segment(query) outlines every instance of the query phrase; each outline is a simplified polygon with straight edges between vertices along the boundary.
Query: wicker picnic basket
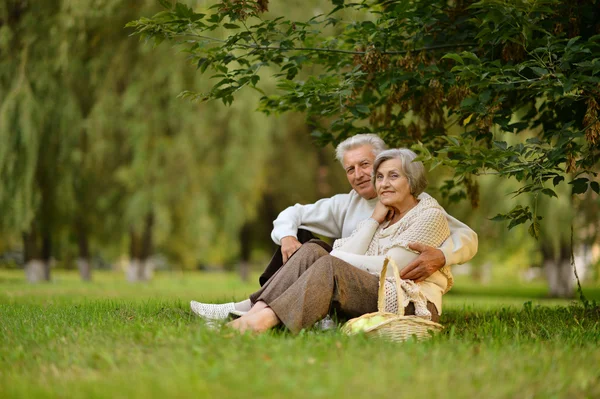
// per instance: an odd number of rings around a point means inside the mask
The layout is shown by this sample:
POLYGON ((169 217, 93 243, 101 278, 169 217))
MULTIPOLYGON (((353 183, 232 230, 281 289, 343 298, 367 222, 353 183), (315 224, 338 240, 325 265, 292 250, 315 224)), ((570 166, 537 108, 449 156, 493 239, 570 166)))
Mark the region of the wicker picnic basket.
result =
POLYGON ((405 316, 402 304, 404 295, 400 283, 398 267, 392 259, 386 258, 381 272, 378 296, 378 311, 373 313, 369 313, 350 320, 342 327, 342 331, 347 334, 352 335, 359 333, 363 333, 370 337, 377 337, 399 342, 407 340, 414 336, 419 340, 430 338, 433 333, 441 331, 444 327, 439 324, 425 319, 418 316, 405 316), (385 312, 385 280, 388 264, 391 264, 397 291, 398 299, 398 314, 385 312), (379 322, 369 323, 367 320, 379 319, 379 322), (369 327, 356 327, 364 323, 369 327))

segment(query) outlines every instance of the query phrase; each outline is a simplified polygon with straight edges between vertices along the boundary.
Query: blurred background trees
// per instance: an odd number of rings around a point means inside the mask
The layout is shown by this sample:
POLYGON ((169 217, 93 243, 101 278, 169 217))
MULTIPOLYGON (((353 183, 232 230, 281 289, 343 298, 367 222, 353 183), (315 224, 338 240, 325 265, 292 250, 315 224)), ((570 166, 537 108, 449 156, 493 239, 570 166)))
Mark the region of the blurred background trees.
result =
POLYGON ((127 277, 132 280, 144 280, 152 276, 147 264, 151 254, 163 253, 174 268, 188 269, 236 264, 242 247, 270 249, 269 234, 272 218, 291 201, 312 201, 345 189, 343 178, 326 176, 333 162, 332 152, 313 147, 301 117, 269 118, 255 111, 257 97, 252 93, 243 93, 241 101, 228 108, 216 103, 194 104, 176 97, 186 89, 202 90, 208 87, 188 64, 185 57, 165 47, 154 50, 129 37, 124 24, 142 15, 155 13, 161 9, 156 1, 135 2, 111 0, 98 7, 95 1, 54 1, 38 5, 28 1, 6 1, 0 7, 0 210, 0 253, 22 252, 23 261, 29 281, 50 280, 50 260, 55 259, 64 267, 78 267, 83 279, 91 279, 91 260, 95 256, 115 262, 124 255, 127 259, 127 277), (277 167, 289 169, 283 179, 277 167), (292 158, 304 167, 291 164, 292 158))
MULTIPOLYGON (((247 65, 237 63, 203 41, 189 38, 174 28, 173 15, 184 25, 197 14, 225 13, 212 21, 211 38, 224 40, 247 20, 226 19, 250 6, 263 11, 268 2, 187 1, 175 7, 172 1, 78 0, 52 0, 40 3, 26 0, 2 0, 0 6, 0 264, 24 266, 29 281, 50 280, 52 266, 78 269, 83 279, 92 279, 92 268, 116 265, 133 281, 150 279, 154 263, 176 270, 238 268, 245 278, 251 264, 267 260, 273 247, 269 237, 273 219, 283 208, 297 202, 306 203, 350 189, 333 155, 333 145, 317 146, 358 132, 376 129, 393 145, 407 145, 433 137, 432 131, 445 131, 457 137, 467 129, 474 138, 493 143, 488 136, 475 138, 496 98, 491 96, 485 110, 468 103, 444 126, 441 113, 431 113, 432 93, 444 94, 429 85, 437 71, 425 65, 433 60, 415 53, 396 69, 409 67, 411 76, 381 90, 401 89, 406 81, 415 89, 391 109, 375 87, 383 83, 376 76, 378 54, 374 46, 367 55, 341 60, 322 52, 288 55, 262 53, 260 63, 247 65), (157 42, 169 37, 179 44, 178 49, 138 41, 124 25, 141 17, 157 42), (243 66, 244 72, 234 76, 214 65, 243 66), (197 69, 223 74, 217 81, 204 78, 197 69), (345 81, 318 74, 328 71, 334 77, 343 70, 345 81), (348 69, 355 62, 373 70, 348 69), (238 4, 228 11, 209 7, 238 4), (188 100, 220 97, 223 102, 188 100)), ((477 175, 463 163, 458 166, 445 161, 430 173, 431 193, 444 202, 446 209, 473 227, 480 236, 480 252, 470 265, 470 274, 484 282, 493 276, 514 278, 532 266, 545 271, 552 295, 567 296, 573 292, 570 258, 570 224, 575 222, 577 247, 583 263, 592 265, 586 278, 598 280, 598 262, 590 255, 597 246, 598 195, 591 190, 573 199, 565 181, 555 189, 560 199, 545 195, 513 198, 508 194, 522 188, 516 180, 477 175), (521 227, 508 230, 504 224, 488 220, 498 214, 509 214, 518 204, 546 215, 536 241, 521 227), (457 179, 456 168, 465 176, 457 179)), ((343 1, 272 1, 269 12, 257 15, 275 44, 291 46, 303 31, 307 46, 344 49, 340 34, 349 34, 351 48, 367 49, 368 39, 377 45, 380 35, 368 38, 378 17, 357 7, 342 8, 343 1), (289 37, 279 37, 267 22, 280 15, 312 23, 292 25, 289 37), (324 41, 318 43, 309 32, 337 5, 338 18, 314 29, 324 41)), ((495 141, 513 154, 520 141, 491 126, 495 141)), ((464 135, 452 150, 455 157, 467 159, 464 135)), ((421 26, 407 26, 407 32, 419 31, 414 40, 428 40, 421 26)), ((459 51, 444 63, 466 64, 459 51)), ((417 14, 431 22, 438 17, 417 7, 417 14)), ((448 9, 466 10, 466 2, 449 3, 448 9)), ((461 67, 456 70, 466 82, 469 72, 461 67)), ((440 149, 442 143, 433 139, 430 151, 440 149)), ((483 83, 477 81, 470 89, 475 93, 483 83)), ((505 119, 509 114, 500 109, 493 110, 505 119)), ((584 68, 596 70, 596 59, 584 68)), ((527 119, 527 108, 515 113, 527 119)), ((259 36, 242 38, 250 44, 259 36)), ((389 34, 394 26, 382 25, 389 34)), ((432 2, 415 2, 424 7, 432 2)))

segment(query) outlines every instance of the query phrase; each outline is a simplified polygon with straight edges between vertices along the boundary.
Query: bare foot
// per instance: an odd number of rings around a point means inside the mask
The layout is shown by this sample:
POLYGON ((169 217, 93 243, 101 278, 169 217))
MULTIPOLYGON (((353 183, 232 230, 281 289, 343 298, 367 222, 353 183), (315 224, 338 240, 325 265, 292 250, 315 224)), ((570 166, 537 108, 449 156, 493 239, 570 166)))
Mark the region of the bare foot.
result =
POLYGON ((268 306, 265 302, 261 301, 257 301, 246 314, 246 316, 249 316, 255 314, 268 307, 268 306))
POLYGON ((247 316, 245 315, 228 323, 225 325, 228 327, 236 330, 243 334, 247 331, 253 331, 250 327, 247 322, 247 316))
POLYGON ((243 333, 250 331, 254 333, 264 333, 281 322, 271 308, 267 307, 251 315, 245 315, 227 324, 227 326, 243 333))

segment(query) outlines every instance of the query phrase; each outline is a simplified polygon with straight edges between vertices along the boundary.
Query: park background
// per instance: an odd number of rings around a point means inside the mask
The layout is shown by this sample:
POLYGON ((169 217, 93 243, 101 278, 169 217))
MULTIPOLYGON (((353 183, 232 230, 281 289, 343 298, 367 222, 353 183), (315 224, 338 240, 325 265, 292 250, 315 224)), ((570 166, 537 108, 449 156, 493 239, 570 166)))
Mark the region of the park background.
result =
MULTIPOLYGON (((430 378, 463 383, 456 396, 469 397, 485 389, 489 397, 563 397, 598 394, 598 310, 589 302, 600 299, 600 239, 598 232, 600 197, 592 190, 572 197, 567 186, 557 187, 558 198, 543 196, 536 201, 544 217, 536 240, 523 225, 508 229, 508 222, 490 219, 519 205, 532 205, 532 195, 512 195, 520 187, 517 181, 492 175, 471 177, 478 192, 446 197, 441 186, 454 175, 452 169, 442 165, 429 173, 429 192, 452 214, 479 233, 479 253, 468 264, 452 268, 458 282, 447 298, 448 309, 441 322, 453 327, 426 344, 409 343, 398 359, 385 344, 351 340, 336 333, 309 332, 295 339, 285 334, 262 338, 240 337, 208 331, 189 311, 187 300, 225 301, 242 299, 258 287, 257 277, 275 248, 269 234, 278 212, 295 203, 308 203, 351 189, 329 143, 323 147, 302 113, 268 114, 257 112, 261 93, 241 89, 232 105, 217 101, 195 102, 179 95, 186 90, 207 92, 212 84, 178 47, 138 40, 126 23, 161 12, 164 4, 153 0, 56 0, 50 1, 0 0, 0 321, 0 396, 145 396, 211 394, 278 397, 275 387, 290 397, 303 396, 293 375, 307 368, 306 388, 313 396, 354 395, 367 386, 385 397, 411 380, 429 394, 448 394, 441 388, 427 385, 430 378), (414 364, 396 381, 388 366, 416 358, 433 363, 432 377, 414 364), (506 386, 494 386, 495 372, 507 379, 506 386), (356 364, 381 359, 370 371, 356 364), (577 291, 573 262, 584 290, 577 291), (450 363, 447 348, 452 346, 456 364, 450 363), (333 372, 339 369, 352 383, 333 372), (141 382, 130 384, 130 373, 141 382), (283 369, 275 380, 267 377, 283 369)), ((331 2, 290 0, 270 3, 268 16, 289 15, 301 21, 333 9, 331 2)), ((276 91, 276 80, 268 69, 261 71, 262 87, 276 91)), ((195 11, 207 11, 216 1, 186 1, 195 11)), ((349 10, 348 18, 360 18, 349 10)))

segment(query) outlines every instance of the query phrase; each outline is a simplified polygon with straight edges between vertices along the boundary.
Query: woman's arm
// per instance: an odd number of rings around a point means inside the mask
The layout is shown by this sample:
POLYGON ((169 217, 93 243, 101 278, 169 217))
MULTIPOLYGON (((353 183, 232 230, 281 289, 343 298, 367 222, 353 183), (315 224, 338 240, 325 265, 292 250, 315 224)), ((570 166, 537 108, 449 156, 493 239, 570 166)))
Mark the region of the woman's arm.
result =
POLYGON ((336 241, 334 244, 334 249, 338 249, 346 252, 361 255, 365 255, 379 226, 387 219, 391 209, 379 202, 376 205, 370 218, 360 222, 350 237, 336 241))
POLYGON ((401 269, 418 256, 418 254, 408 249, 408 245, 412 242, 416 242, 437 247, 449 236, 449 230, 444 211, 438 208, 432 208, 422 212, 418 218, 404 231, 399 234, 393 239, 394 245, 388 252, 383 255, 375 256, 370 256, 355 254, 345 250, 345 246, 333 251, 331 254, 347 262, 354 266, 372 273, 380 273, 385 257, 390 256, 401 269))
POLYGON ((343 239, 337 240, 333 247, 336 249, 348 253, 362 255, 366 253, 376 231, 379 226, 378 222, 371 218, 369 218, 359 223, 359 224, 350 237, 343 239))
MULTIPOLYGON (((400 268, 402 268, 418 256, 418 254, 402 247, 396 247, 389 250, 386 255, 374 256, 360 255, 339 250, 333 250, 330 254, 362 270, 375 274, 380 274, 382 269, 383 264, 386 257, 391 257, 400 268)), ((387 277, 392 277, 392 272, 390 268, 387 273, 387 277)))

